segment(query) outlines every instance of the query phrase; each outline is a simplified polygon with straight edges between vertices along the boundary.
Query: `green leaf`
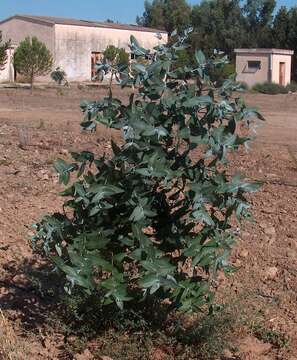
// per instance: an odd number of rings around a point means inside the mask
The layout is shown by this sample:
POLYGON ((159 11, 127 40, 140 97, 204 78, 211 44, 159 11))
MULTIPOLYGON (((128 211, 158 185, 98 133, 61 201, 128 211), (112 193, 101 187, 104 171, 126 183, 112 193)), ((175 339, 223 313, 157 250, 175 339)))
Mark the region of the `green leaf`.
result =
POLYGON ((209 96, 201 96, 197 97, 193 97, 186 100, 183 104, 184 107, 191 108, 198 106, 202 107, 210 104, 213 102, 212 98, 209 96))
POLYGON ((192 216, 196 219, 200 221, 202 221, 211 226, 214 226, 215 224, 213 220, 206 210, 202 208, 201 208, 197 210, 196 209, 193 213, 192 211, 192 216))
POLYGON ((195 55, 196 60, 199 65, 205 65, 206 62, 206 58, 204 54, 201 50, 196 50, 195 55))
POLYGON ((124 192, 124 190, 116 186, 112 185, 107 185, 95 184, 91 186, 88 193, 91 194, 95 194, 95 195, 92 200, 92 203, 96 203, 105 198, 108 197, 120 194, 124 192))
POLYGON ((131 214, 129 219, 135 222, 137 222, 143 219, 144 217, 144 210, 141 206, 137 206, 133 211, 132 214, 131 214))

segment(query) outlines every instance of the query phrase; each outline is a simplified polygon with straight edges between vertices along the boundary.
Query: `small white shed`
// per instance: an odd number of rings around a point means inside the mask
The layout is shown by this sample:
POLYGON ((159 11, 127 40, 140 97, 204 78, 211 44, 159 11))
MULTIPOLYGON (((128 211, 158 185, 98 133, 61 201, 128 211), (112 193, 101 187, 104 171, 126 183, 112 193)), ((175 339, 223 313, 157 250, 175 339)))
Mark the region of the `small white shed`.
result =
POLYGON ((236 59, 236 66, 237 80, 245 83, 249 86, 253 86, 257 83, 272 82, 285 86, 291 81, 291 58, 295 51, 283 49, 268 49, 263 48, 259 49, 235 49, 236 59))

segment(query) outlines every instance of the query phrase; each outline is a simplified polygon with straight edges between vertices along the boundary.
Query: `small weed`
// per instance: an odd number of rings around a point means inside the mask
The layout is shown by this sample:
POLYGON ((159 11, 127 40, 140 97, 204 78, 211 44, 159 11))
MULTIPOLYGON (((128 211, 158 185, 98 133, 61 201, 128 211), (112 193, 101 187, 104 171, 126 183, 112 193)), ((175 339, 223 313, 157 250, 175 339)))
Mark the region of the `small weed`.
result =
POLYGON ((18 131, 18 133, 19 147, 24 150, 29 144, 29 140, 28 129, 24 127, 20 127, 18 131))
POLYGON ((285 334, 277 330, 270 329, 264 326, 266 325, 259 323, 255 323, 251 325, 251 330, 254 336, 258 338, 260 340, 266 343, 269 343, 275 347, 275 348, 280 349, 287 347, 288 347, 289 343, 289 340, 285 334))
POLYGON ((44 121, 45 120, 41 119, 40 118, 39 123, 37 127, 38 130, 45 129, 45 126, 44 121))
POLYGON ((64 93, 62 89, 60 88, 58 88, 57 91, 57 96, 64 96, 64 93))
POLYGON ((11 165, 11 161, 10 161, 6 159, 0 159, 0 166, 7 166, 11 165))
POLYGON ((52 166, 56 160, 57 156, 54 154, 50 154, 47 159, 46 158, 45 164, 48 165, 52 166))
POLYGON ((206 314, 200 317, 193 323, 189 329, 183 330, 177 328, 176 337, 179 342, 185 345, 185 347, 189 353, 189 356, 195 354, 195 358, 208 359, 218 358, 223 353, 225 349, 233 349, 232 339, 234 338, 234 333, 241 320, 238 314, 238 310, 236 304, 228 305, 221 308, 217 311, 211 314, 206 314))

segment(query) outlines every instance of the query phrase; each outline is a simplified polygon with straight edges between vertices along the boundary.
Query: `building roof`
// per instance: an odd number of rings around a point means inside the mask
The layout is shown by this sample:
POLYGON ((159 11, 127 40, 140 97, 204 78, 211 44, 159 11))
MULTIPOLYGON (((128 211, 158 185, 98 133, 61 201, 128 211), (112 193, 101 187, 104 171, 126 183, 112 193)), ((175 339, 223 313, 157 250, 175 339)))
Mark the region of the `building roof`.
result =
POLYGON ((163 33, 167 33, 164 30, 156 29, 134 25, 128 25, 116 23, 106 22, 102 22, 83 20, 74 19, 58 17, 43 16, 27 15, 15 15, 4 20, 0 22, 2 24, 9 21, 13 19, 17 19, 48 26, 53 26, 56 24, 77 26, 94 27, 116 29, 122 30, 139 31, 144 32, 163 33))
POLYGON ((295 51, 291 50, 284 49, 266 48, 254 48, 250 49, 246 48, 241 48, 243 49, 235 49, 234 52, 238 54, 272 54, 289 55, 293 55, 295 51))

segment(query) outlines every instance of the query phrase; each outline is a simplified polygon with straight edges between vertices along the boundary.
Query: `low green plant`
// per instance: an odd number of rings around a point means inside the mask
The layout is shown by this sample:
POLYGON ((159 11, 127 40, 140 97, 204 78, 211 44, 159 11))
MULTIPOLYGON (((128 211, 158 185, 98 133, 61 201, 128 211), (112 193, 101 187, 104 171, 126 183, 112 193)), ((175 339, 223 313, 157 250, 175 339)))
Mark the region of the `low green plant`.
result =
POLYGON ((64 86, 68 86, 67 75, 65 71, 62 68, 58 67, 52 72, 51 71, 51 76, 52 80, 56 82, 58 85, 62 85, 63 84, 64 86))
POLYGON ((210 80, 210 72, 225 65, 227 58, 207 59, 201 51, 195 52, 195 63, 192 67, 176 68, 177 52, 185 47, 186 34, 171 45, 159 45, 152 52, 141 47, 135 38, 131 37, 131 50, 136 56, 148 59, 146 64, 135 63, 117 70, 122 75, 121 86, 131 89, 126 102, 113 97, 111 86, 106 97, 97 101, 85 102, 80 105, 85 116, 81 126, 87 130, 93 130, 98 123, 121 131, 123 136, 121 145, 111 141, 112 156, 101 154, 97 157, 89 151, 73 152, 71 164, 60 158, 54 164, 62 183, 68 186, 61 195, 66 197, 63 212, 45 216, 36 226, 36 235, 32 240, 33 247, 54 264, 66 281, 65 289, 70 295, 76 287, 83 289, 88 298, 95 294, 98 302, 107 307, 114 303, 122 310, 125 304, 157 300, 169 311, 176 309, 183 311, 193 311, 212 303, 213 295, 210 284, 218 270, 233 271, 227 260, 235 240, 235 230, 230 219, 235 216, 239 221, 250 218, 249 204, 244 194, 259 189, 259 183, 248 183, 240 174, 226 175, 227 153, 237 150, 251 138, 239 136, 236 127, 240 124, 250 125, 255 117, 263 119, 256 109, 247 107, 241 97, 232 98, 232 92, 239 89, 232 75, 219 86, 210 80), (68 187, 73 172, 77 178, 68 187))
POLYGON ((283 333, 277 330, 274 330, 266 327, 263 323, 257 322, 258 323, 253 323, 251 327, 251 330, 254 336, 255 336, 260 340, 266 343, 270 343, 271 344, 276 348, 280 349, 288 346, 289 342, 289 340, 287 336, 283 333))
POLYGON ((292 81, 292 82, 289 83, 286 87, 287 91, 289 92, 296 93, 297 91, 297 82, 292 81))
POLYGON ((253 91, 265 94, 275 95, 278 94, 284 94, 288 93, 288 89, 285 87, 281 85, 274 83, 270 82, 266 82, 264 83, 260 83, 253 86, 252 89, 253 91))
POLYGON ((246 91, 250 90, 249 89, 249 87, 247 83, 243 82, 237 82, 238 86, 240 86, 241 90, 246 91))

